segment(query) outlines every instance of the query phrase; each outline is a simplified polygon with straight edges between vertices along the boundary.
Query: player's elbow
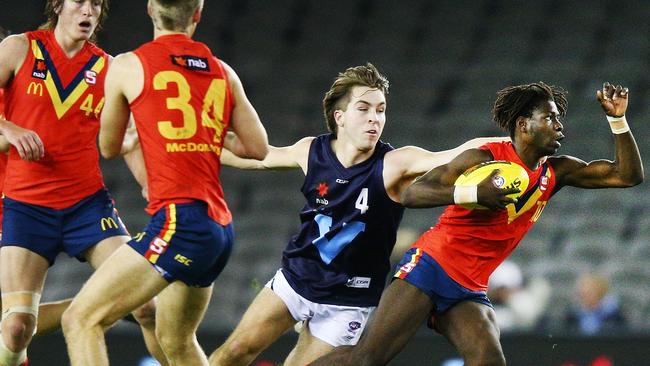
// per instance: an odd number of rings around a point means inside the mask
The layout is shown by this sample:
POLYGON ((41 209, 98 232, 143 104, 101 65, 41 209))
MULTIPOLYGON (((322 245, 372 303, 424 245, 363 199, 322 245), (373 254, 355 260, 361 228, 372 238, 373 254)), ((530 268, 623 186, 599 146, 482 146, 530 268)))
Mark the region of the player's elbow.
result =
POLYGON ((264 159, 267 155, 269 151, 269 147, 268 143, 264 143, 266 144, 258 144, 250 146, 246 146, 245 151, 246 158, 258 160, 264 160, 264 159))
POLYGON ((642 167, 639 171, 635 172, 632 176, 628 178, 627 183, 628 183, 628 187, 632 187, 641 184, 644 180, 644 173, 642 167))
POLYGON ((120 154, 121 148, 121 146, 113 146, 113 144, 101 144, 100 142, 100 152, 103 158, 108 159, 112 159, 116 157, 120 154))
POLYGON ((415 207, 419 207, 419 201, 417 198, 416 189, 414 189, 412 185, 402 192, 400 199, 401 199, 401 204, 406 207, 414 208, 415 207))

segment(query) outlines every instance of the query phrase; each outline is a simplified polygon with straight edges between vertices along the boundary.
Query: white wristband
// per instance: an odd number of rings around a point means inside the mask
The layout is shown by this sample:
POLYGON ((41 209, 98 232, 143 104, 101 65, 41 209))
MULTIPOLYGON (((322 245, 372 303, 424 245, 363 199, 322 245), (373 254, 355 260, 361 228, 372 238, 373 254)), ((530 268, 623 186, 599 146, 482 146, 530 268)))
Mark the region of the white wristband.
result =
POLYGON ((471 185, 469 186, 455 186, 454 191, 454 204, 478 203, 477 192, 477 185, 471 185))
POLYGON ((611 131, 612 129, 612 133, 617 134, 621 134, 630 131, 629 127, 626 120, 625 115, 618 117, 614 117, 607 115, 607 119, 610 125, 611 131))

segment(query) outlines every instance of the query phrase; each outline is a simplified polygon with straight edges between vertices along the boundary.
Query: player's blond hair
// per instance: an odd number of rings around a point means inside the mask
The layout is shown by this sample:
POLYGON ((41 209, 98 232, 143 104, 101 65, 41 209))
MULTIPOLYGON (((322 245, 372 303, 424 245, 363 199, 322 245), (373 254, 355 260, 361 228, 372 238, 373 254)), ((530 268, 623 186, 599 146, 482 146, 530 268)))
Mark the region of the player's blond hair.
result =
POLYGON ((150 2, 153 6, 153 20, 157 27, 170 31, 182 32, 189 26, 192 24, 192 17, 196 10, 203 7, 203 0, 150 0, 150 2))
MULTIPOLYGON (((53 30, 56 26, 58 22, 59 17, 58 13, 63 5, 65 0, 47 0, 45 7, 44 15, 46 16, 46 22, 41 25, 38 29, 44 29, 53 30)), ((91 40, 96 40, 95 35, 101 28, 107 16, 108 16, 109 0, 102 0, 101 12, 98 18, 98 23, 94 33, 91 37, 91 40)))
POLYGON ((382 75, 373 64, 367 63, 366 65, 351 67, 340 73, 323 99, 323 107, 325 120, 328 130, 336 135, 337 133, 337 125, 334 116, 336 110, 345 110, 350 99, 350 93, 353 87, 358 86, 364 86, 377 89, 387 95, 389 87, 389 82, 386 76, 382 75))

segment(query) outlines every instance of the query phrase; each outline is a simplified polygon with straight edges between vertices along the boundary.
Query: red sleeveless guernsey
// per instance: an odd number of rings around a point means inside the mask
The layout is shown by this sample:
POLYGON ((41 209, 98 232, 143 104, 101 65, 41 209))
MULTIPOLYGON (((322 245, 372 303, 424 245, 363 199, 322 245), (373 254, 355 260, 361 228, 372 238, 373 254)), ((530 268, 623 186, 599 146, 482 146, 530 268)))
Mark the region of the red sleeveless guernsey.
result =
MULTIPOLYGON (((0 152, 0 192, 3 195, 5 175, 6 166, 7 162, 7 154, 0 152)), ((4 89, 0 89, 0 118, 4 118, 4 89)), ((0 200, 0 232, 2 232, 2 226, 3 206, 3 202, 4 201, 0 200)))
POLYGON ((234 103, 226 72, 222 64, 203 43, 197 42, 184 35, 174 34, 159 37, 134 51, 140 60, 144 70, 144 89, 131 105, 142 147, 148 176, 149 202, 146 212, 153 214, 167 204, 199 200, 207 203, 209 216, 222 225, 230 224, 232 217, 225 200, 219 176, 221 167, 220 159, 222 146, 229 125, 234 103))
POLYGON ((555 173, 548 162, 544 162, 534 171, 529 170, 522 162, 516 153, 511 142, 488 143, 480 148, 491 152, 495 160, 503 160, 515 162, 525 168, 529 177, 529 187, 514 205, 508 205, 506 210, 493 211, 481 209, 467 209, 457 205, 448 206, 440 217, 438 224, 427 231, 417 240, 414 246, 420 248, 436 260, 451 278, 470 290, 479 291, 487 290, 488 278, 495 269, 515 248, 539 217, 552 194, 555 184, 555 173))
POLYGON ((104 103, 104 80, 108 64, 107 53, 88 42, 73 58, 68 58, 55 39, 53 31, 40 30, 26 33, 30 46, 23 64, 5 91, 6 119, 22 127, 35 131, 44 143, 45 157, 35 163, 21 160, 15 148, 11 147, 6 172, 5 195, 15 200, 56 209, 67 208, 104 187, 99 165, 99 157, 96 141, 99 128, 99 115, 104 103))

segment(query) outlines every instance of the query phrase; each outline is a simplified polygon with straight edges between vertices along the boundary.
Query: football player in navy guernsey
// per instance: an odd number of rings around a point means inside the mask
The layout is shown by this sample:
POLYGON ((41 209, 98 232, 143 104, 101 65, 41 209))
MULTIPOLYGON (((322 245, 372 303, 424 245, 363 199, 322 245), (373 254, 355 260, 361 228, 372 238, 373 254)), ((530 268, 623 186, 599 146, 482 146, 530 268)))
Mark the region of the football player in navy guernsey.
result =
POLYGON ((386 121, 386 98, 389 82, 372 64, 350 68, 339 74, 322 102, 329 133, 316 137, 306 137, 288 147, 271 147, 264 161, 238 159, 224 150, 222 164, 245 169, 276 169, 301 168, 306 175, 302 190, 306 203, 300 214, 301 224, 299 232, 291 239, 282 255, 282 266, 256 297, 231 335, 210 357, 210 365, 248 365, 266 348, 298 322, 304 323, 297 343, 284 362, 285 366, 304 365, 340 346, 356 344, 372 312, 378 304, 390 266, 389 260, 404 209, 400 202, 400 194, 417 177, 435 167, 449 162, 462 151, 504 138, 481 138, 470 141, 452 150, 432 152, 412 146, 396 149, 379 140, 386 121))

